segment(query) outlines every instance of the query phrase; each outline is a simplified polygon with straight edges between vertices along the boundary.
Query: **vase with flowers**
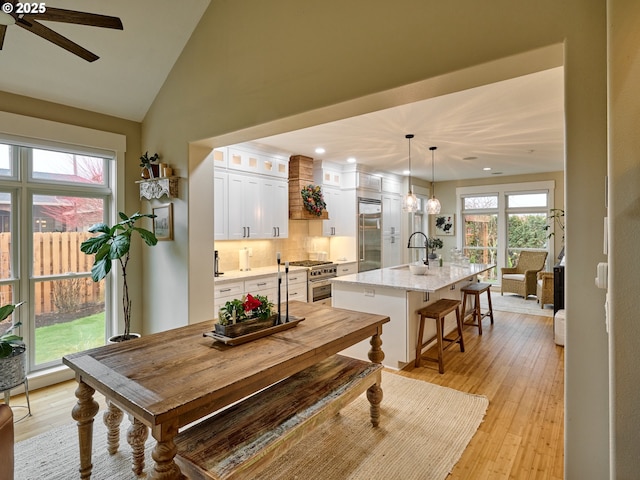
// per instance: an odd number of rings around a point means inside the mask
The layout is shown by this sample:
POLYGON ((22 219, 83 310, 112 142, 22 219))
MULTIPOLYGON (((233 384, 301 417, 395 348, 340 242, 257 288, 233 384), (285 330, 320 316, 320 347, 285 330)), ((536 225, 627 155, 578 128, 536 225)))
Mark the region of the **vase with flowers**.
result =
POLYGON ((150 157, 147 150, 140 158, 141 176, 145 179, 154 178, 159 176, 159 164, 156 163, 159 158, 158 153, 154 153, 150 157))
POLYGON ((440 239, 436 237, 429 237, 428 240, 428 247, 431 251, 431 253, 429 253, 428 258, 433 260, 438 258, 437 254, 435 252, 436 249, 440 249, 443 248, 443 241, 440 239))
POLYGON ((219 309, 218 316, 218 323, 214 324, 216 333, 229 337, 235 337, 253 332, 273 326, 275 322, 274 304, 265 296, 259 295, 254 296, 248 293, 240 299, 235 299, 228 301, 219 309))

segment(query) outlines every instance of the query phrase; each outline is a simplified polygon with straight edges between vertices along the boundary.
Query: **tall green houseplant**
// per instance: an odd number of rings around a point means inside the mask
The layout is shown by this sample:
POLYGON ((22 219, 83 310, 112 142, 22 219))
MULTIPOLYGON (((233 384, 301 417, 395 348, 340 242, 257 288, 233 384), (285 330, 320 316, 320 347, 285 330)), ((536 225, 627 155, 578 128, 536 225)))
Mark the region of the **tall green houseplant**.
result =
POLYGON ((130 339, 131 305, 127 281, 127 267, 130 257, 131 237, 136 231, 148 246, 155 246, 158 241, 154 233, 146 229, 135 226, 136 222, 146 217, 155 219, 155 215, 136 212, 130 217, 119 211, 120 222, 111 227, 102 222, 89 227, 89 233, 98 233, 98 235, 82 242, 80 248, 83 253, 96 256, 91 271, 93 282, 100 282, 111 270, 113 261, 117 260, 120 264, 123 281, 123 291, 122 302, 124 318, 124 333, 113 341, 121 341, 130 339))

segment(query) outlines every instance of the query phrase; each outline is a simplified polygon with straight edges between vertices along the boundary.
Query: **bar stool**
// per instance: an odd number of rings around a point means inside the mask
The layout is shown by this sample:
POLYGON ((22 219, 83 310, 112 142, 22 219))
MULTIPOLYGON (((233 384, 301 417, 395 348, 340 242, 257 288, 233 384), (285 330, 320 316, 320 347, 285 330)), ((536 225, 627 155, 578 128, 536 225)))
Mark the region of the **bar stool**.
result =
POLYGON ((491 323, 493 326, 494 322, 490 289, 491 285, 488 283, 473 283, 461 289, 463 296, 462 309, 463 323, 466 325, 477 326, 479 335, 482 335, 482 319, 488 316, 490 317, 491 323), (487 293, 488 306, 488 310, 482 314, 481 310, 480 295, 485 292, 487 293), (466 307, 467 297, 471 295, 474 299, 474 306, 468 313, 466 307), (470 315, 472 316, 471 323, 465 323, 466 318, 470 315))
POLYGON ((441 299, 417 311, 420 316, 420 322, 417 341, 415 366, 419 368, 422 360, 437 362, 439 366, 439 373, 444 373, 443 355, 443 351, 455 343, 459 343, 461 352, 464 352, 464 343, 462 333, 462 321, 459 307, 461 302, 459 300, 447 299, 441 299), (446 338, 443 333, 445 316, 454 311, 456 312, 457 332, 457 337, 453 338, 446 338), (427 317, 436 321, 436 335, 423 343, 424 325, 427 317), (422 354, 422 349, 435 339, 437 340, 438 358, 429 357, 422 354), (444 342, 449 342, 445 347, 444 342))

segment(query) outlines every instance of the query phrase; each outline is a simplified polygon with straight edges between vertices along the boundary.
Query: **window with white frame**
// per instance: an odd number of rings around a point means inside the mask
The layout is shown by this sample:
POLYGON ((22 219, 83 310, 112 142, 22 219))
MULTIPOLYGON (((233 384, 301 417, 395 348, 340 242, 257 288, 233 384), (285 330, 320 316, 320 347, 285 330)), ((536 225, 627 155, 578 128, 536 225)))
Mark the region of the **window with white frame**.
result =
MULTIPOLYGON (((106 306, 109 302, 106 282, 93 283, 90 274, 93 259, 80 251, 80 242, 92 235, 87 232, 89 225, 106 221, 113 205, 112 176, 115 153, 107 151, 41 141, 0 136, 0 304, 26 301, 20 312, 23 327, 21 333, 27 345, 30 372, 60 364, 62 356, 104 344, 110 329, 105 320, 106 306)), ((9 327, 11 319, 7 319, 0 327, 0 334, 9 327)))
POLYGON ((521 251, 526 250, 538 250, 549 251, 548 233, 545 228, 548 223, 548 214, 553 205, 554 181, 457 188, 458 207, 461 226, 457 239, 467 257, 474 263, 496 264, 496 268, 489 271, 483 281, 498 282, 500 268, 514 265, 521 251))

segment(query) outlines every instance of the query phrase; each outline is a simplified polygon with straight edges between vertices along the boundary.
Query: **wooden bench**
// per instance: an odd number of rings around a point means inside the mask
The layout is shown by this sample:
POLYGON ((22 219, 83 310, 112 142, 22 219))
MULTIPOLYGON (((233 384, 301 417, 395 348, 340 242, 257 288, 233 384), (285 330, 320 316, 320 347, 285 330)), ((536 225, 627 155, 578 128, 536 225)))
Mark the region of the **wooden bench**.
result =
POLYGON ((250 478, 263 468, 270 461, 287 450, 325 420, 336 414, 345 406, 366 391, 370 404, 371 421, 374 427, 378 425, 382 391, 380 387, 382 365, 358 360, 338 355, 329 358, 290 377, 188 428, 177 435, 175 441, 178 453, 175 459, 184 474, 193 479, 215 479, 250 478))

